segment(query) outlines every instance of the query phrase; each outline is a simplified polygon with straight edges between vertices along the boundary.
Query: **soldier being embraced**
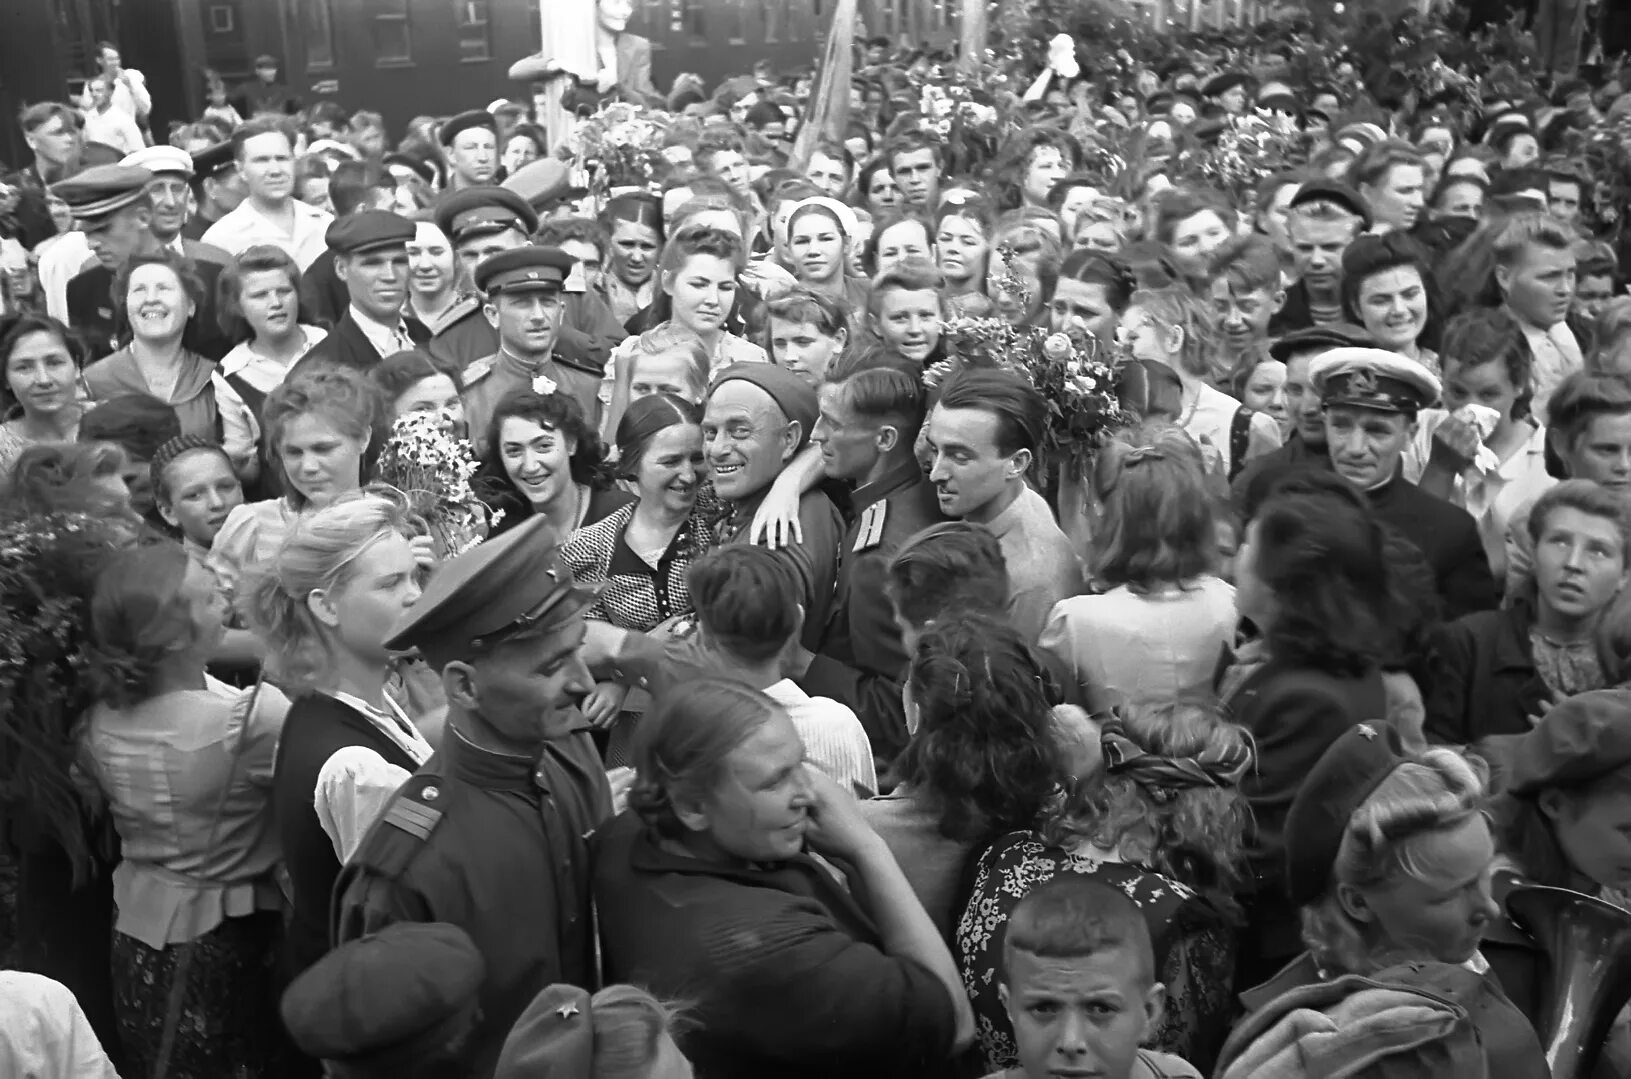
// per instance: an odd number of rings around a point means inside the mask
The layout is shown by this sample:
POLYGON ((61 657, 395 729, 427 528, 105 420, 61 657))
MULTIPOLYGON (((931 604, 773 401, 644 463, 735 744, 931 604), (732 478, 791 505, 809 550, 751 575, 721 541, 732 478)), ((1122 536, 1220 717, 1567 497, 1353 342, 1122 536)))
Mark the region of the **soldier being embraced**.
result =
POLYGON ((598 591, 575 583, 544 520, 536 518, 462 555, 441 569, 386 643, 394 649, 415 649, 440 672, 450 707, 443 750, 401 788, 341 874, 335 893, 335 941, 341 944, 397 921, 448 922, 467 931, 487 964, 480 994, 481 1018, 466 1052, 471 1076, 490 1077, 508 1031, 536 993, 551 983, 595 984, 585 836, 611 812, 611 791, 575 702, 594 685, 579 653, 585 633, 582 612, 598 591))

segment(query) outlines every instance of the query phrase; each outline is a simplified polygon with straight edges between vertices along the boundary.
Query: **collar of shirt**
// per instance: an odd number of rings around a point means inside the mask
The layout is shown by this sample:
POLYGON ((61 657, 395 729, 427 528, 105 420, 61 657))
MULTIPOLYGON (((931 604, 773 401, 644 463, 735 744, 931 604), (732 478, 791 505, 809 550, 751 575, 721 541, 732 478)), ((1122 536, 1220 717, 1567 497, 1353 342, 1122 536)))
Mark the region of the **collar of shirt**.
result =
POLYGON ((537 757, 499 752, 478 745, 463 735, 451 721, 445 728, 443 754, 450 774, 482 789, 514 791, 531 794, 543 786, 544 774, 537 757))
POLYGON ((351 694, 338 691, 330 691, 329 696, 353 709, 366 718, 418 764, 423 765, 434 752, 432 747, 389 695, 385 696, 386 709, 379 709, 351 694))
POLYGON ((378 321, 353 304, 349 308, 350 316, 381 357, 413 348, 413 342, 407 332, 405 323, 399 317, 395 327, 378 321))
POLYGON ((1039 497, 1027 485, 1012 502, 986 524, 987 528, 1000 540, 1010 533, 1022 528, 1029 507, 1022 505, 1032 497, 1039 497))
POLYGON ((499 360, 516 372, 530 379, 542 375, 547 375, 558 384, 560 380, 554 377, 555 369, 552 355, 533 361, 526 360, 510 352, 501 345, 499 352, 499 360))

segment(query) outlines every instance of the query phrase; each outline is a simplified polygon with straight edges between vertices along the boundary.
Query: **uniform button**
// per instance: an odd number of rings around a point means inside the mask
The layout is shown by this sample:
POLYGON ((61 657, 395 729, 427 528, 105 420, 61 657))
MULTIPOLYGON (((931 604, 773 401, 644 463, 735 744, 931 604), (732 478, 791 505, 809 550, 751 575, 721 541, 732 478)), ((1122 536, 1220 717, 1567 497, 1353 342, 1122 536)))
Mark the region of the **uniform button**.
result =
POLYGON ((439 790, 436 786, 432 785, 424 788, 422 792, 422 799, 425 801, 435 801, 439 796, 439 790))

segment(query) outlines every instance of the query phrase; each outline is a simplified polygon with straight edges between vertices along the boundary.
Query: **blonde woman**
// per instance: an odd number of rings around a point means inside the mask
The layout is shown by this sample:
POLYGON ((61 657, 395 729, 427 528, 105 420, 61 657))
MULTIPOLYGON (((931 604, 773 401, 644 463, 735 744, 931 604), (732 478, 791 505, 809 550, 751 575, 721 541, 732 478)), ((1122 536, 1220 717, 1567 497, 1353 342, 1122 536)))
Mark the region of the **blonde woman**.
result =
POLYGON ((397 787, 432 755, 432 746, 385 692, 391 655, 383 645, 392 623, 420 596, 419 572, 427 557, 427 540, 411 538, 408 516, 399 500, 367 490, 343 496, 301 518, 274 555, 248 573, 239 608, 267 649, 266 675, 294 698, 278 749, 273 776, 274 804, 291 893, 292 914, 285 943, 291 974, 302 970, 328 950, 329 896, 342 865, 397 787))
POLYGON ((1213 386, 1228 377, 1225 353, 1213 330, 1211 313, 1183 286, 1141 290, 1133 295, 1120 323, 1119 338, 1136 360, 1163 363, 1177 374, 1182 386, 1178 424, 1204 446, 1223 474, 1232 478, 1246 461, 1277 449, 1282 441, 1279 428, 1271 416, 1246 410, 1239 401, 1213 386))
POLYGON ((1095 513, 1088 561, 1096 593, 1068 598, 1055 605, 1041 634, 1040 646, 1053 653, 1074 677, 1067 691, 1073 701, 1094 713, 1128 703, 1171 703, 1183 696, 1208 695, 1220 655, 1233 638, 1237 620, 1233 587, 1217 576, 1219 557, 1216 514, 1200 448, 1182 429, 1161 424, 1107 445, 1095 462, 1090 479, 1095 513))
POLYGON ((1466 1007, 1480 1031, 1491 1079, 1543 1076, 1549 1072, 1534 1029, 1491 976, 1479 944, 1500 911, 1490 891, 1496 843, 1484 811, 1486 784, 1482 765, 1444 747, 1406 755, 1397 730, 1384 722, 1356 724, 1334 742, 1306 778, 1287 818, 1284 836, 1289 897, 1299 906, 1305 952, 1268 982, 1241 995, 1253 1012, 1293 989, 1349 974, 1388 980, 1388 968, 1411 967, 1407 975, 1434 985, 1466 1007))

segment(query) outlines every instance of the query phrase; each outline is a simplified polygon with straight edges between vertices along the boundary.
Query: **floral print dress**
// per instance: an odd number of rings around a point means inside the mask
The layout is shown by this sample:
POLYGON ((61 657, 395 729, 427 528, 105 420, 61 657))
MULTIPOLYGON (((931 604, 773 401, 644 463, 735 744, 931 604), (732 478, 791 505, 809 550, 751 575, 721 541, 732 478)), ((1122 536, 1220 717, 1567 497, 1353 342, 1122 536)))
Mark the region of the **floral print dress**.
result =
POLYGON ((954 944, 961 974, 972 1004, 978 1040, 987 1071, 996 1072, 1019 1065, 1015 1036, 997 990, 1008 919, 1020 901, 1033 889, 1065 871, 1090 875, 1127 895, 1146 917, 1155 951, 1157 978, 1167 987, 1167 1007, 1150 1047, 1179 1055, 1205 1074, 1221 1047, 1233 1009, 1234 930, 1214 904, 1181 883, 1145 868, 1045 844, 1035 832, 1019 831, 999 838, 979 857, 970 896, 956 930, 954 944))

